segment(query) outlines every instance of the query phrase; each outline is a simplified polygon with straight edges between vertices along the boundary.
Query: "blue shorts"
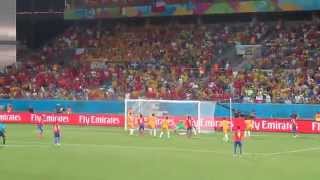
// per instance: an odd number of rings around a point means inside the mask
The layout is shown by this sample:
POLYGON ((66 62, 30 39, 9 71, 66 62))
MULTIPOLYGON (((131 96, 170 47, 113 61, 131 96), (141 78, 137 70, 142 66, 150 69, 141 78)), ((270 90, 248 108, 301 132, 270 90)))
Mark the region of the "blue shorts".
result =
POLYGON ((60 132, 54 132, 54 137, 60 137, 60 132))
POLYGON ((292 125, 292 132, 295 132, 293 133, 297 132, 297 126, 296 125, 292 125))
POLYGON ((4 132, 0 131, 0 137, 5 137, 5 136, 4 132))
POLYGON ((237 145, 242 146, 242 142, 240 141, 235 141, 234 144, 235 146, 239 146, 237 145))
POLYGON ((139 130, 144 130, 144 125, 142 123, 139 127, 139 130))
POLYGON ((37 125, 37 130, 38 128, 39 132, 43 133, 44 129, 43 130, 43 125, 37 125))

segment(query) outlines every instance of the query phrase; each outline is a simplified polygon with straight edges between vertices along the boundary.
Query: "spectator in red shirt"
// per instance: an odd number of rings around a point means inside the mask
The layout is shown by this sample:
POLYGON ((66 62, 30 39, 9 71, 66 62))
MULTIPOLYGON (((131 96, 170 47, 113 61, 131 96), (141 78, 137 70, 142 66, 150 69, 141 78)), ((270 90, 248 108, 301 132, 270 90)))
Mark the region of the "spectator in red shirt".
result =
POLYGON ((7 109, 7 113, 12 113, 13 112, 13 108, 11 104, 8 104, 7 109))

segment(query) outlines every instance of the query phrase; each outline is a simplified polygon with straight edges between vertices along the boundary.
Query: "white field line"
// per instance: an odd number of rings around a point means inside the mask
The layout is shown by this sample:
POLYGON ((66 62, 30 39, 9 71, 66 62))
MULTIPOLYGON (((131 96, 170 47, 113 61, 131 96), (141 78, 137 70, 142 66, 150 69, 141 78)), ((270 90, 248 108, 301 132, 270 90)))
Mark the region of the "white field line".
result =
MULTIPOLYGON (((166 151, 185 152, 204 153, 226 154, 230 154, 230 153, 212 150, 198 149, 188 149, 169 147, 156 147, 136 146, 127 146, 123 145, 105 144, 71 144, 67 143, 69 144, 63 144, 60 146, 66 147, 77 146, 91 148, 111 148, 115 149, 132 150, 145 150, 152 151, 156 150, 161 151, 166 151)), ((49 147, 54 146, 53 144, 43 143, 38 143, 34 141, 34 142, 28 141, 32 143, 28 143, 20 144, 4 145, 0 145, 0 147, 4 146, 5 147, 49 147)))
MULTIPOLYGON (((223 155, 228 155, 232 154, 232 148, 230 148, 230 152, 213 150, 207 149, 195 149, 168 147, 157 147, 135 146, 118 145, 110 144, 63 144, 60 146, 67 147, 72 147, 77 146, 89 148, 103 148, 107 149, 109 148, 127 150, 136 150, 157 151, 165 151, 182 152, 203 153, 211 153, 223 155)), ((275 152, 263 153, 264 152, 258 153, 244 153, 244 155, 261 156, 272 156, 277 155, 290 154, 302 152, 307 152, 316 151, 320 150, 320 147, 314 147, 310 148, 304 148, 286 151, 275 152)), ((45 148, 54 146, 52 145, 54 144, 45 143, 41 143, 34 141, 33 142, 29 141, 29 143, 19 144, 0 145, 0 147, 16 148, 35 147, 40 147, 45 148)))
POLYGON ((267 156, 277 155, 288 154, 303 152, 307 152, 316 151, 320 150, 320 147, 313 147, 311 148, 303 148, 294 150, 286 151, 279 152, 265 153, 261 153, 259 154, 263 154, 267 156))

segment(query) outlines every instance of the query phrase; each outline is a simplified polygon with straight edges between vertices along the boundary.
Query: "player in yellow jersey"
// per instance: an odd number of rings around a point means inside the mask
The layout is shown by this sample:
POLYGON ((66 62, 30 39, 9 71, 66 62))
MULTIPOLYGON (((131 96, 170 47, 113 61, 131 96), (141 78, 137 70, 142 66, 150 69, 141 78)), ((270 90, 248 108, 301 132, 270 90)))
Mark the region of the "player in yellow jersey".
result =
POLYGON ((221 123, 222 130, 224 135, 223 140, 227 142, 229 141, 229 138, 228 133, 230 129, 231 124, 229 120, 227 119, 223 119, 221 123))
POLYGON ((163 120, 161 124, 161 129, 160 138, 162 138, 162 137, 165 131, 166 133, 167 131, 167 138, 170 138, 169 123, 169 118, 167 115, 164 120, 163 118, 163 120))
POLYGON ((154 113, 152 113, 151 116, 148 117, 148 126, 150 130, 150 135, 156 136, 156 118, 154 113))
POLYGON ((136 127, 135 118, 132 112, 130 112, 128 113, 127 122, 129 131, 129 135, 133 135, 134 133, 134 131, 136 127))
POLYGON ((320 122, 320 112, 317 112, 315 116, 315 121, 320 122))
POLYGON ((253 118, 254 120, 253 116, 249 115, 245 120, 245 131, 244 135, 245 137, 249 137, 251 136, 251 132, 253 128, 253 122, 254 124, 253 118))

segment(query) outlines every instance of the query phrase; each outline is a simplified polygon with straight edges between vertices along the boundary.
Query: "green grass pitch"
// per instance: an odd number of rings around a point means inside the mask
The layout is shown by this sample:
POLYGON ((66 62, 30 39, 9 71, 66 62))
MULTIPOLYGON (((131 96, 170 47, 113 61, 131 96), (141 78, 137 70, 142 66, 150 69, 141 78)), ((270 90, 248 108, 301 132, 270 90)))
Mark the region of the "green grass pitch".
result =
POLYGON ((27 125, 8 125, 7 146, 0 146, 0 179, 7 180, 135 180, 205 180, 224 179, 247 180, 266 180, 287 179, 291 180, 316 179, 320 176, 320 135, 307 135, 303 134, 296 138, 288 134, 255 133, 253 137, 244 142, 244 155, 240 157, 233 157, 232 150, 232 143, 223 142, 221 133, 201 135, 188 140, 185 136, 173 136, 169 139, 163 139, 152 137, 147 134, 143 137, 135 136, 129 136, 122 129, 97 127, 78 127, 64 126, 62 130, 62 144, 59 148, 53 145, 52 131, 51 126, 46 126, 44 139, 40 140, 37 139, 35 126, 27 125))

